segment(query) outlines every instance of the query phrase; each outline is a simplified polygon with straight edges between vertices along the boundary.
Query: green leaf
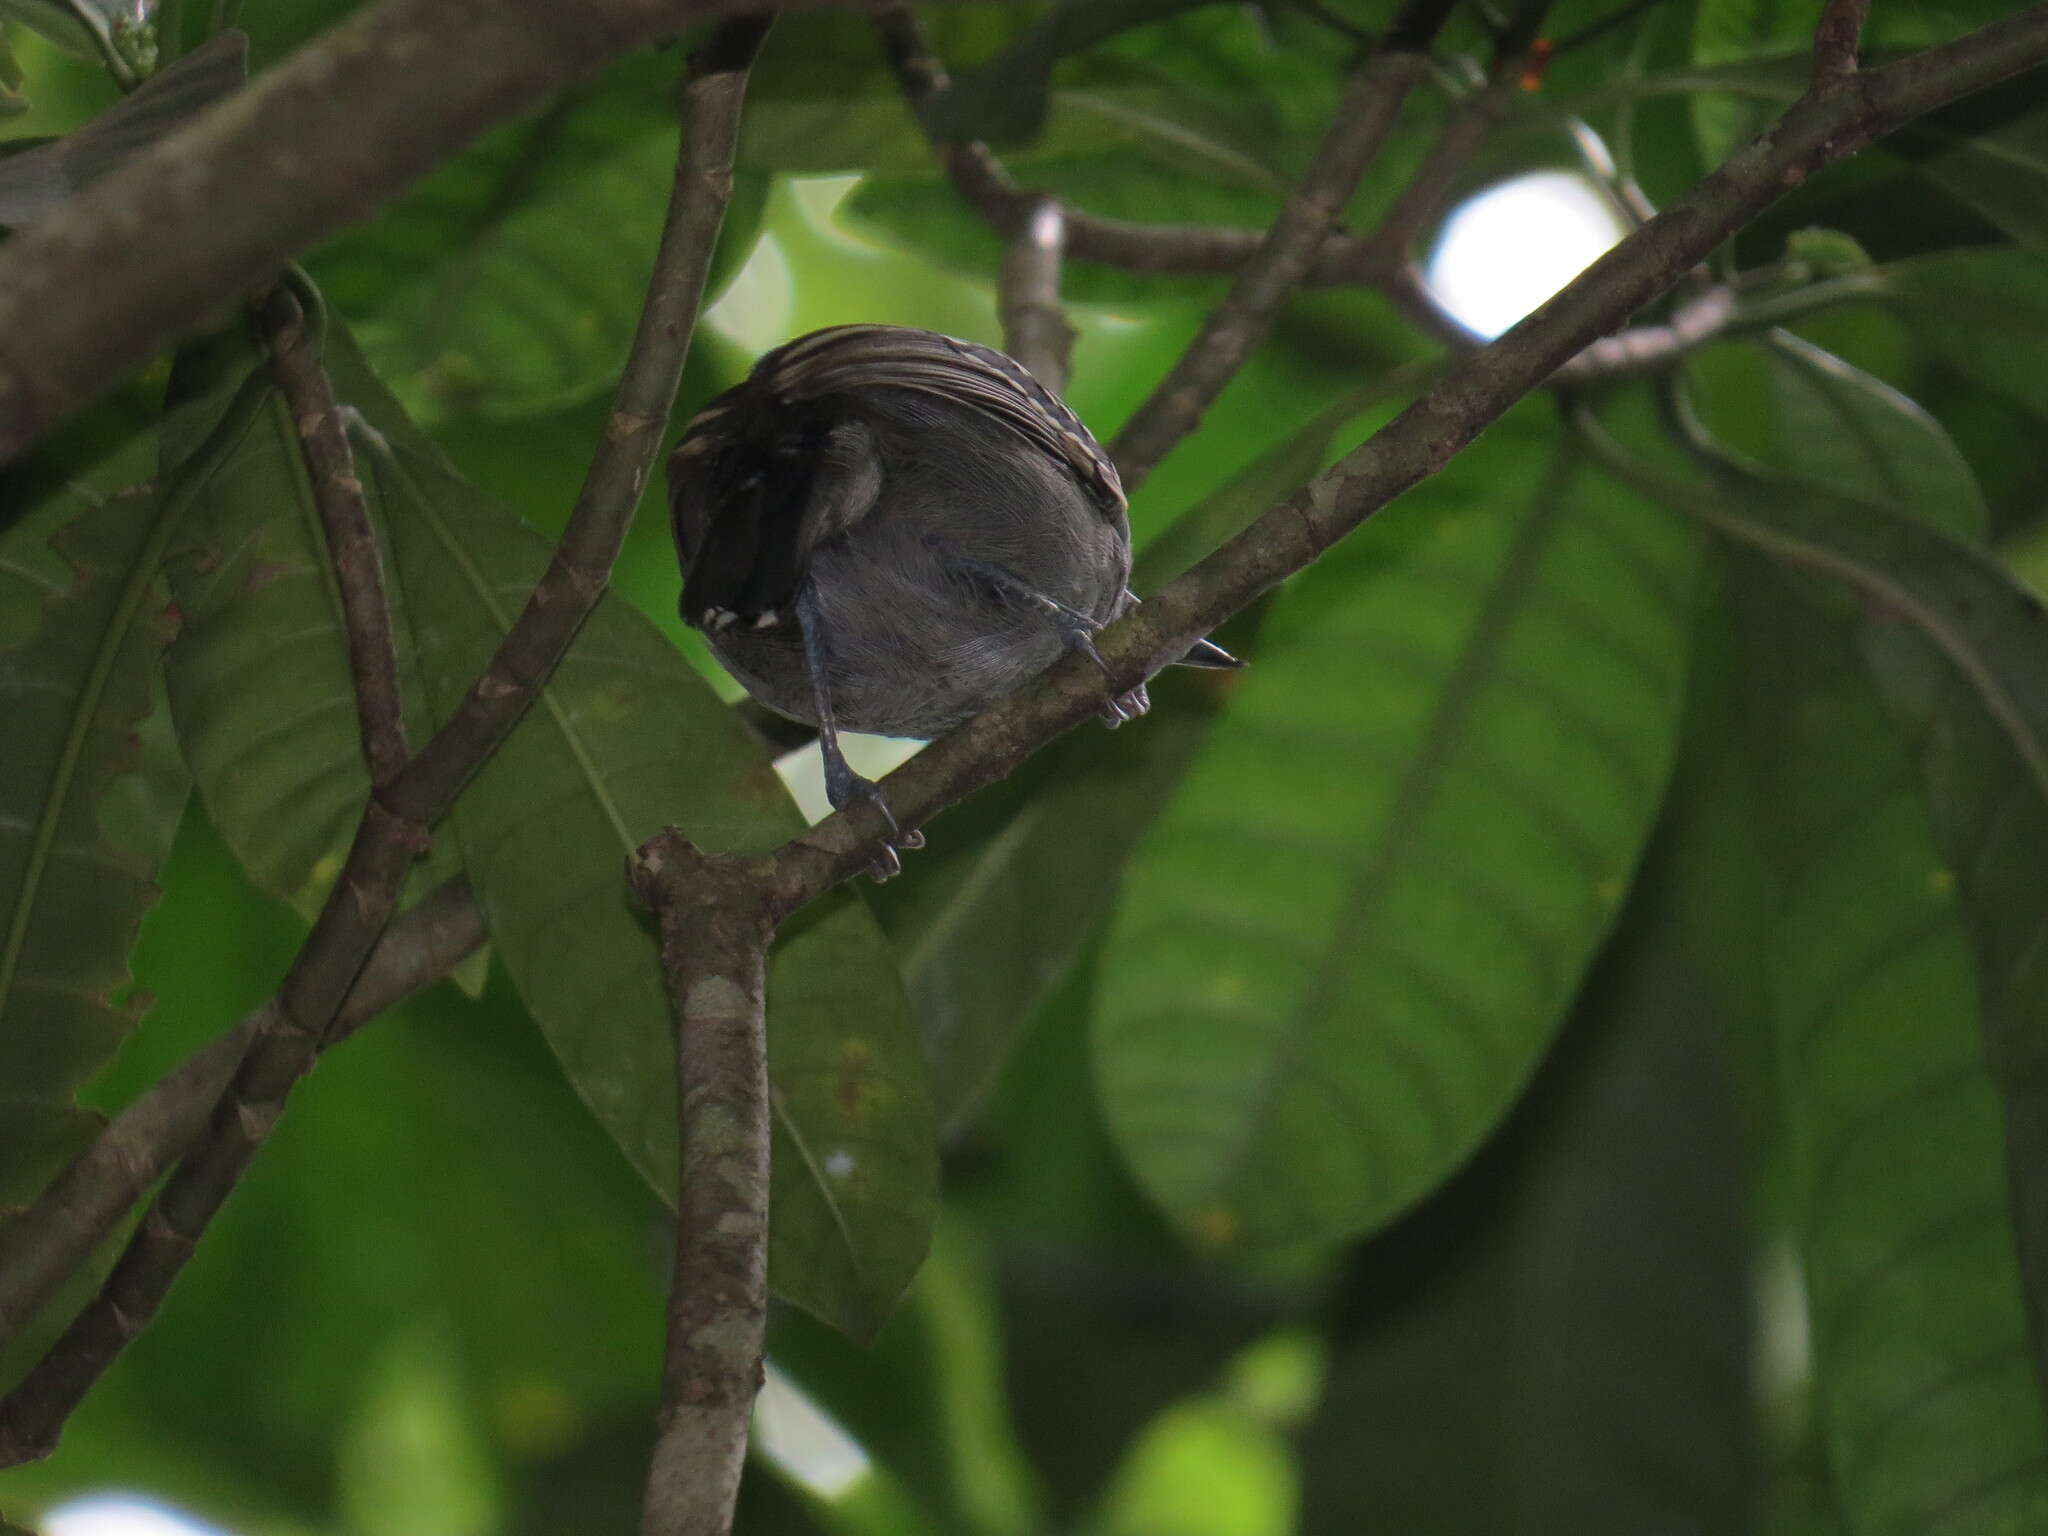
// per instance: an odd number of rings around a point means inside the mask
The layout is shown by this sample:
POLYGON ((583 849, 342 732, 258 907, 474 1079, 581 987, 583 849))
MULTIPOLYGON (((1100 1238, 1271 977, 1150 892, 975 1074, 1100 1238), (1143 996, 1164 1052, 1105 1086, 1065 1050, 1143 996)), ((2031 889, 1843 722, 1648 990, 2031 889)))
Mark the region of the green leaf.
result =
POLYGON ((1890 148, 1913 159, 1918 171, 2036 252, 2048 252, 2048 111, 2038 110, 2048 73, 2036 70, 1981 96, 1918 121, 1890 148))
MULTIPOLYGON (((1788 104, 1811 83, 1811 45, 1822 10, 1822 0, 1702 0, 1694 12, 1692 56, 1701 74, 1719 70, 1759 86, 1776 78, 1782 104, 1788 104)), ((1862 30, 1861 53, 1865 59, 1878 59, 1939 44, 2011 13, 2001 0, 1978 5, 1876 8, 1862 30)), ((1754 103, 1759 91, 1744 91, 1750 102, 1731 95, 1704 94, 1692 103, 1694 134, 1707 167, 1718 166, 1736 146, 1763 129, 1774 115, 1754 103)), ((1684 81, 1686 71, 1668 74, 1668 82, 1684 81)), ((1710 90, 1701 84, 1686 88, 1710 90)))
POLYGON ((2019 250, 1990 249, 1958 252, 1901 263, 1886 270, 1889 299, 1925 347, 1983 386, 2010 396, 2040 414, 2048 414, 2048 372, 2037 363, 2048 347, 2048 257, 2019 250))
POLYGON ((1814 226, 1792 231, 1785 240, 1786 261, 1803 265, 1817 281, 1869 270, 1873 260, 1860 243, 1846 233, 1824 227, 1814 226))
MULTIPOLYGON (((609 596, 593 614, 539 702, 468 787, 448 821, 502 960, 581 1095, 635 1164, 661 1190, 673 1189, 676 1143, 671 1022, 653 938, 624 885, 624 859, 647 836, 672 821, 703 846, 728 851, 767 849, 801 829, 800 819, 747 731, 648 620, 609 596)), ((876 1328, 916 1271, 928 1241, 936 1179, 931 1108, 900 982, 878 928, 856 897, 845 892, 813 906, 786 927, 769 972, 770 1062, 776 1114, 770 1279, 779 1294, 856 1335, 876 1328)), ((339 395, 358 406, 389 446, 365 452, 406 596, 407 624, 435 718, 447 719, 485 665, 549 560, 550 544, 458 478, 335 334, 328 352, 339 395)))
MULTIPOLYGON (((1810 43, 1821 12, 1821 0, 1702 0, 1694 12, 1692 54, 1697 64, 1711 66, 1796 50, 1810 43)), ((1719 165, 1735 147, 1758 131, 1773 115, 1757 103, 1722 94, 1703 94, 1692 102, 1694 133, 1703 162, 1710 167, 1719 165)))
POLYGON ((1686 528, 1584 470, 1533 407, 1505 421, 1404 506, 1327 555, 1277 601, 1251 668, 1175 801, 1134 858, 1112 934, 1095 1039, 1098 1076, 1112 1132, 1150 1193, 1205 1240, 1323 1244, 1380 1224, 1438 1183, 1496 1122, 1532 1071, 1620 899, 1663 788, 1683 679, 1696 540, 1686 528))
POLYGON ((2008 1170, 2028 1301, 2043 1339, 2048 1339, 2048 944, 2048 891, 2039 874, 2048 864, 2048 615, 2039 599, 1990 557, 1962 543, 1914 513, 1783 483, 1725 467, 1713 493, 1678 493, 1707 524, 1792 571, 1822 580, 1806 590, 1854 641, 1903 738, 1911 743, 1942 853, 1951 863, 1938 882, 1959 890, 1982 986, 1982 1014, 1990 1061, 2005 1101, 2008 1170))
POLYGON ((65 446, 52 449, 47 469, 32 462, 13 471, 0 497, 0 603, 12 643, 0 647, 0 718, 6 721, 6 749, 0 757, 0 1207, 31 1196, 97 1124, 71 1097, 107 1061, 138 1019, 146 1000, 131 994, 128 955, 143 917, 158 895, 156 876, 168 831, 183 809, 184 785, 146 772, 160 764, 144 747, 156 668, 172 628, 158 580, 159 561, 177 529, 183 501, 159 499, 146 482, 155 445, 147 433, 128 436, 88 465, 64 465, 65 446))
MULTIPOLYGON (((1115 733, 1081 732, 1059 743, 934 828, 916 878, 883 889, 876 905, 899 956, 934 1078, 934 1095, 942 1127, 956 1132, 977 1108, 1041 1001, 1062 980, 1113 904, 1123 863, 1176 785, 1232 685, 1229 678, 1168 672, 1152 682, 1153 708, 1137 729, 1115 733)), ((1150 590, 1207 554, 1318 470, 1337 430, 1363 406, 1363 390, 1314 418, 1177 520, 1141 554, 1133 578, 1150 590)))
POLYGON ((4 36, 0 36, 0 116, 15 116, 30 110, 32 104, 24 93, 25 75, 9 42, 4 36))
POLYGON ((89 22, 69 0, 0 0, 0 19, 22 25, 79 57, 96 60, 101 57, 101 39, 109 38, 106 13, 101 8, 88 3, 83 9, 93 19, 89 22))
POLYGON ((1799 337, 1779 333, 1768 343, 1779 463, 1819 486, 1910 512, 1961 537, 1981 538, 1986 532, 1989 511, 1971 468, 1939 422, 1905 395, 1799 337))
MULTIPOLYGON (((1347 1274, 1323 1400, 1306 1436, 1302 1536, 1349 1536, 1367 1509, 1385 1529, 1457 1536, 1630 1536, 1652 1531, 1743 1533, 1751 1484, 1750 1265, 1739 1100, 1712 987, 1682 952, 1674 929, 1640 888, 1553 1055, 1499 1134, 1455 1181, 1400 1225, 1362 1247, 1347 1274)), ((1643 885, 1661 885, 1655 858, 1643 885)))
POLYGON ((1771 886, 1752 898, 1762 904, 1780 1108, 1788 1138, 1812 1323, 1821 1426, 1839 1497, 1855 1530, 1900 1532, 2037 1530, 2048 1518, 2048 1428, 2033 1370, 2010 1216, 1999 1100, 1978 1022, 1980 995, 1957 897, 1960 871, 1945 864, 1913 764, 1844 638, 1800 607, 1757 561, 1744 561, 1731 584, 1742 644, 1718 719, 1745 749, 1744 811, 1726 825, 1749 828, 1771 886))
POLYGON ((1083 52, 1129 28, 1162 20, 1205 0, 1066 0, 1055 6, 1012 45, 966 74, 956 76, 926 111, 936 131, 955 142, 980 138, 1006 148, 1036 138, 1045 123, 1053 69, 1065 56, 1083 52))
MULTIPOLYGON (((197 503, 166 564, 183 622, 166 664, 177 734, 209 817, 256 885, 312 920, 339 870, 369 793, 341 607, 290 410, 274 390, 266 390, 254 418, 202 472, 197 503)), ((181 474, 253 372, 266 365, 240 326, 180 349, 168 388, 162 446, 165 478, 181 474)), ((410 892, 425 892, 460 868, 451 842, 443 838, 410 880, 410 892)), ((407 678, 406 713, 415 745, 424 738, 425 705, 416 680, 407 678)), ((388 580, 394 605, 403 607, 403 591, 388 580)))
MULTIPOLYGON (((326 246, 312 265, 332 303, 350 318, 373 367, 417 415, 476 411, 519 416, 547 411, 592 395, 616 377, 640 310, 673 178, 678 134, 674 53, 640 54, 615 66, 597 86, 565 94, 535 119, 499 129, 428 176, 387 212, 326 246)), ((745 174, 736 179, 706 294, 713 298, 752 248, 769 186, 764 176, 745 174)))
MULTIPOLYGON (((1856 641, 1890 715, 1913 750, 1939 845, 1952 870, 1976 959, 1990 1062, 2005 1098, 2007 1155, 2027 1297, 2039 1331, 2048 1328, 2048 945, 2048 893, 2040 874, 2048 865, 2048 617, 2039 601, 1989 560, 1899 517, 1889 525, 1866 510, 1822 502, 1776 524, 1805 546, 1789 553, 1796 563, 1819 561, 1871 607, 1855 624, 1856 641)), ((2037 1363, 2048 1382, 2048 1357, 2037 1363)))
MULTIPOLYGON (((799 174, 878 170, 935 176, 938 171, 928 144, 880 52, 871 22, 863 16, 795 13, 780 19, 751 74, 738 148, 739 163, 756 169, 799 174)), ((956 67, 1013 39, 1025 24, 1012 7, 940 7, 923 19, 937 57, 956 67)))

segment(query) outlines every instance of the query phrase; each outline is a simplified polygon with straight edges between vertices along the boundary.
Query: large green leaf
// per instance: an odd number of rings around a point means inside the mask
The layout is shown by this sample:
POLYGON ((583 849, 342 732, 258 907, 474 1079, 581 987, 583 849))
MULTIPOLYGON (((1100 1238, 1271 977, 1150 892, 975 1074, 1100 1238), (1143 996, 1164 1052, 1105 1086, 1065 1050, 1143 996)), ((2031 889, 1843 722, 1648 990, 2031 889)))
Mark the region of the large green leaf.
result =
POLYGON ((1797 336, 1780 334, 1769 345, 1773 416, 1777 431, 1777 462, 1802 478, 1835 491, 1904 510, 1959 535, 1982 538, 1989 518, 1983 494, 1966 460, 1939 422, 1910 398, 1797 336))
POLYGON ((6 750, 0 753, 0 1208, 32 1194, 95 1124, 71 1096, 108 1059, 138 1018, 146 1000, 131 994, 128 955, 143 916, 157 898, 156 872, 184 801, 184 783, 145 744, 161 745, 162 720, 150 721, 157 664, 173 627, 158 579, 159 561, 177 529, 181 500, 160 500, 147 482, 155 454, 151 437, 136 432, 85 464, 66 463, 68 444, 13 470, 0 491, 0 513, 0 717, 6 721, 6 750))
POLYGON ((2038 363, 2048 345, 2048 256, 2016 249, 1989 249, 1944 254, 1898 264, 1886 270, 1886 294, 1924 346, 1985 387, 2014 398, 2039 413, 2048 414, 2048 373, 2038 363))
MULTIPOLYGON (((653 626, 622 600, 605 599, 536 705, 465 791, 448 823, 504 964, 579 1091, 631 1159, 661 1190, 673 1189, 676 1143, 671 1023, 655 946, 623 883, 624 858, 648 835, 670 821, 710 849, 763 850, 801 829, 801 821, 746 729, 653 626)), ((856 897, 844 892, 810 908, 786 928, 769 973, 770 1063, 776 1114, 771 1279, 778 1293, 856 1334, 873 1331, 921 1262, 934 1210, 936 1176, 931 1107, 901 985, 881 933, 856 897)), ((434 715, 445 720, 469 690, 548 562, 550 544, 461 480, 416 431, 337 334, 328 348, 339 394, 359 407, 387 445, 366 453, 406 598, 406 622, 434 715)))
MULTIPOLYGON (((1762 525, 1764 508, 1780 514, 1763 527, 1759 547, 1848 583, 1867 606, 1855 626, 1856 641, 1887 708, 1912 748, 1940 847, 1954 873, 1978 967, 1984 1028, 2006 1105, 2008 1159, 2027 1286, 2039 1337, 2048 1340, 2048 944, 2048 885, 2040 876, 2048 864, 2048 617, 2037 600, 1988 559, 1947 542, 1904 516, 1887 522, 1870 508, 1774 499, 1743 504, 1748 527, 1762 525)), ((2048 1382, 2048 1348, 2043 1348, 2042 1377, 2048 1382)))
MULTIPOLYGON (((1809 579, 1808 592, 1854 641, 1918 768, 1941 851, 1950 862, 1982 983, 1982 1017, 1992 1065, 2005 1100, 2007 1157, 2019 1246, 2038 1340, 2048 1340, 2048 944, 2048 887, 2039 876, 2048 865, 2048 617, 2039 600, 1995 561, 1942 530, 1944 521, 1975 531, 1983 519, 1975 507, 1933 494, 1890 502, 1853 500, 1818 487, 1768 479, 1724 465, 1712 493, 1678 493, 1722 533, 1809 579)), ((1877 488, 1846 473, 1837 483, 1845 489, 1877 488)), ((2048 1345, 2038 1345, 2043 1383, 2048 1383, 2048 1345)))
POLYGON ((1497 1121, 1536 1064, 1619 902, 1662 791, 1683 683, 1696 538, 1682 524, 1587 471, 1533 406, 1507 420, 1401 507, 1328 555, 1284 593, 1262 632, 1260 654, 1171 807, 1133 859, 1111 940, 1095 1043, 1107 1118, 1143 1183, 1178 1218, 1210 1241, 1325 1242, 1378 1225, 1439 1182, 1497 1121))
MULTIPOLYGON (((675 55, 644 53, 620 62, 595 86, 566 93, 536 118, 495 131, 430 175, 379 218, 345 234, 322 251, 313 268, 336 306, 349 317, 380 377, 416 411, 528 414, 552 409, 593 394, 617 375, 640 310, 673 177, 677 144, 675 55)), ((766 177, 747 173, 737 178, 707 290, 712 296, 752 247, 768 188, 766 177)))
MULTIPOLYGON (((290 904, 310 921, 339 870, 369 791, 339 598, 289 407, 271 390, 250 423, 201 470, 195 507, 166 564, 183 619, 166 665, 179 739, 209 817, 259 888, 290 904)), ((170 382, 162 441, 164 475, 181 474, 252 372, 266 366, 246 333, 237 327, 180 349, 170 382)), ((458 869, 454 848, 444 838, 412 880, 413 891, 427 890, 458 869)), ((408 677, 407 715, 416 742, 426 724, 424 699, 408 677)), ((393 604, 402 606, 404 592, 393 583, 393 604)))
POLYGON ((1753 1473, 1746 1195, 1735 1086, 1713 991, 1686 957, 1664 911, 1639 897, 1588 984, 1558 1049, 1502 1131, 1462 1175, 1412 1217, 1361 1249, 1346 1275, 1323 1403, 1306 1436, 1302 1536, 1350 1536, 1368 1509, 1381 1529, 1444 1536, 1637 1536, 1651 1532, 1745 1533, 1753 1473))
POLYGON ((1855 1530, 1888 1533, 2033 1531, 2048 1521, 2048 1424, 2029 1359, 2028 1331, 2008 1204, 1999 1101, 1979 1026, 1980 995, 1958 899, 1958 870, 1943 859, 1912 762, 1850 648, 1754 561, 1736 571, 1741 648, 1717 718, 1743 749, 1747 797, 1724 825, 1754 838, 1768 888, 1750 898, 1761 903, 1780 1107, 1787 1135, 1810 1306, 1821 1424, 1838 1494, 1855 1530))

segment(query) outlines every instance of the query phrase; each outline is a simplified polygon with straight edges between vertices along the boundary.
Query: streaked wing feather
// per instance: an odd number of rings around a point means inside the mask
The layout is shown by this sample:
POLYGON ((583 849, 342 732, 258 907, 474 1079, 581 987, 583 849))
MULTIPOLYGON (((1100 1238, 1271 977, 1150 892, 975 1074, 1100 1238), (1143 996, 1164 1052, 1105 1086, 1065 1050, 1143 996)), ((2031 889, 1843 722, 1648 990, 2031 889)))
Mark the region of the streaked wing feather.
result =
POLYGON ((877 325, 848 325, 814 332, 763 356, 752 377, 782 400, 793 401, 878 387, 908 388, 978 409, 1048 454, 1066 463, 1110 517, 1121 517, 1126 501, 1114 466, 1078 417, 1011 357, 977 344, 914 329, 877 325))

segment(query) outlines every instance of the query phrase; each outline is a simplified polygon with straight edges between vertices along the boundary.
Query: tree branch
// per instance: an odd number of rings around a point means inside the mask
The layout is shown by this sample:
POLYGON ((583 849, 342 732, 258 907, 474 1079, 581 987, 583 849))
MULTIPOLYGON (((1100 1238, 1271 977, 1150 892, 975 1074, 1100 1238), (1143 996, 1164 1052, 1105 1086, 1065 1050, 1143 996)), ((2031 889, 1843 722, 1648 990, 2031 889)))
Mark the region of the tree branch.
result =
MULTIPOLYGON (((1190 275, 1234 275, 1259 248, 1265 232, 1257 229, 1146 223, 1093 215, 1045 192, 1020 186, 995 154, 979 142, 956 143, 931 135, 935 151, 958 192, 999 236, 1007 240, 1033 207, 1050 200, 1063 212, 1068 258, 1093 261, 1125 270, 1190 275)), ((922 29, 904 5, 880 6, 872 19, 882 50, 911 109, 919 118, 950 83, 944 67, 931 52, 922 29)), ((1328 285, 1364 281, 1377 258, 1359 239, 1331 233, 1324 240, 1305 277, 1306 282, 1328 285)))
POLYGON ((1840 84, 1857 72, 1859 41, 1870 11, 1870 0, 1826 0, 1815 33, 1813 49, 1813 87, 1819 91, 1840 84))
MULTIPOLYGON (((768 9, 762 0, 395 0, 353 14, 241 91, 0 247, 0 462, 6 462, 58 422, 239 297, 263 289, 287 260, 368 214, 485 129, 517 115, 630 49, 668 40, 696 21, 768 9), (81 274, 91 274, 90 302, 80 301, 81 274)), ((798 0, 810 6, 865 4, 865 0, 798 0)))
POLYGON ((747 1444, 750 1413, 760 1386, 766 1313, 770 1126, 765 1029, 766 955, 776 927, 756 861, 704 855, 672 828, 643 844, 632 862, 634 890, 659 916, 664 973, 676 1021, 680 1157, 676 1235, 657 1435, 643 1507, 641 1536, 723 1536, 729 1530, 747 1444))
POLYGON ((1279 307, 1301 282, 1366 171, 1390 135, 1409 92, 1428 70, 1427 49, 1448 8, 1410 4, 1394 21, 1387 50, 1365 59, 1346 83, 1338 109, 1304 178, 1185 352, 1119 432, 1109 449, 1127 491, 1135 490, 1164 456, 1197 427, 1203 414, 1269 332, 1279 307))
MULTIPOLYGON (((198 1051, 122 1109, 80 1154, 7 1229, 8 1242, 0 1257, 0 1349, 5 1346, 120 1223, 141 1197, 190 1147, 205 1128, 210 1111, 229 1084, 260 1023, 261 1008, 198 1051)), ((482 918, 463 876, 439 886, 385 930, 335 1022, 323 1050, 349 1037, 365 1022, 439 980, 486 939, 482 918)))
POLYGON ((523 714, 606 589, 610 568, 647 476, 686 356, 727 195, 746 72, 769 24, 754 16, 723 23, 687 65, 676 179, 648 297, 604 434, 554 559, 487 669, 448 722, 393 781, 374 787, 342 872, 273 1002, 260 1016, 256 1037, 211 1118, 205 1138, 174 1173, 97 1296, 0 1405, 0 1467, 47 1454, 82 1395, 154 1314, 199 1237, 273 1126, 295 1081, 307 1070, 378 937, 391 917, 403 880, 430 827, 523 714))
POLYGON ((998 283, 998 307, 1007 351, 1055 395, 1063 393, 1070 371, 1071 349, 1076 334, 1058 299, 1065 244, 1065 216, 1057 200, 1043 199, 1035 203, 1006 243, 998 283))
MULTIPOLYGON (((1860 71, 1851 89, 1809 94, 1697 186, 1624 240, 1498 341, 1455 360, 1411 406, 1352 453, 1097 638, 1107 677, 1090 662, 1062 661, 1036 682, 926 748, 885 780, 890 805, 904 824, 920 826, 971 792, 1010 773, 1022 757, 1095 714, 1102 700, 1139 682, 1262 592, 1301 568, 1404 491, 1438 469, 1502 414, 1569 360, 1669 289, 1719 245, 1806 179, 1916 117, 2048 59, 2048 3, 1880 69, 1860 71)), ((793 910, 863 869, 871 853, 845 814, 834 814, 771 856, 768 872, 779 910, 793 910)))
POLYGON ((403 768, 409 755, 402 712, 396 653, 380 552, 337 402, 317 351, 318 341, 307 334, 307 312, 289 282, 280 283, 256 309, 257 325, 269 349, 271 371, 292 417, 341 598, 363 752, 372 786, 386 784, 403 768))

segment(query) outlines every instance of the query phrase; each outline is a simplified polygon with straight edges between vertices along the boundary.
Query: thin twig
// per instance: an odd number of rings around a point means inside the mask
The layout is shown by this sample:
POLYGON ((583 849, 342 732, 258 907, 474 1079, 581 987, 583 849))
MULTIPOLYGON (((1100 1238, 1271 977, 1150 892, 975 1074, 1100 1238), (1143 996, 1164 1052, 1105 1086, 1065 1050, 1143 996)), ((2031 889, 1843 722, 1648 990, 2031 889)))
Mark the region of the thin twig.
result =
POLYGON ((635 891, 659 916, 664 971, 675 1017, 680 1154, 676 1233, 656 1445, 651 1459, 641 1524, 642 1536, 726 1536, 745 1458, 751 1409, 760 1386, 766 1312, 770 1125, 765 1028, 766 954, 776 926, 754 861, 706 856, 671 828, 642 846, 631 865, 635 891))
POLYGON ((380 550, 337 402, 318 353, 319 336, 308 336, 309 315, 291 283, 282 283, 256 309, 257 324, 270 352, 270 370, 290 411, 340 595, 363 753, 373 787, 387 783, 404 767, 408 756, 392 624, 380 550))
POLYGON ((1378 253, 1386 271, 1394 271, 1409 258, 1415 238, 1436 222, 1461 174, 1504 119, 1523 84, 1530 53, 1552 0, 1522 0, 1495 42, 1494 60, 1477 87, 1457 106, 1407 182, 1365 239, 1365 247, 1378 253))
POLYGON ((1647 375, 1668 370, 1709 340, 1761 331, 1843 303, 1882 298, 1887 288, 1881 271, 1854 272, 1757 299, 1746 299, 1729 285, 1716 284, 1675 307, 1665 322, 1629 328, 1594 342, 1554 374, 1552 384, 1579 385, 1647 375))
POLYGON ((1416 238, 1435 223, 1460 175, 1476 153, 1502 121, 1520 85, 1514 79, 1496 75, 1457 106, 1407 182, 1366 238, 1364 244, 1380 253, 1389 267, 1408 256, 1416 238))
MULTIPOLYGON (((979 142, 955 143, 933 135, 933 148, 954 186, 999 237, 1007 240, 1032 209, 1048 199, 1058 204, 1064 220, 1067 256, 1131 271, 1202 275, 1235 274, 1258 249, 1265 233, 1259 229, 1146 223, 1094 215, 1039 190, 1021 186, 993 152, 979 142)), ((948 73, 932 53, 920 25, 905 6, 891 4, 878 8, 872 21, 884 55, 907 102, 922 121, 927 109, 949 87, 948 73)), ((1325 239, 1304 280, 1320 285, 1365 281, 1374 258, 1361 241, 1333 233, 1325 239)))
POLYGON ((604 435, 554 559, 484 674, 448 722, 396 779, 373 792, 341 873, 199 1145, 171 1178, 98 1295, 0 1405, 0 1467, 48 1454, 70 1413, 103 1370, 150 1320, 203 1230, 275 1123, 291 1087, 307 1068, 391 913, 407 872, 430 827, 523 714, 606 589, 611 565, 645 481, 680 378, 727 195, 746 70, 767 29, 768 19, 753 16, 722 23, 688 64, 677 175, 649 294, 604 435))
MULTIPOLYGON (((260 1023, 260 1009, 199 1050, 123 1108, 23 1213, 11 1220, 0 1259, 0 1349, 8 1343, 117 1226, 145 1192, 184 1154, 205 1127, 210 1111, 228 1085, 260 1023)), ((364 1022, 434 983, 485 941, 484 923, 464 878, 458 876, 430 893, 387 929, 350 993, 323 1050, 352 1035, 364 1022)))
POLYGON ((1026 367, 1051 393, 1063 393, 1068 375, 1075 332, 1060 301, 1059 290, 1065 247, 1065 216, 1057 200, 1042 199, 1035 203, 1006 243, 998 281, 998 306, 1006 351, 1026 367))
POLYGON ((1844 82, 1857 72, 1860 39, 1869 14, 1871 0, 1825 0, 1815 33, 1813 48, 1813 82, 1816 90, 1831 88, 1844 82))
POLYGON ((1428 71, 1427 49, 1449 7, 1409 4, 1390 29, 1388 49, 1366 59, 1348 79, 1336 113, 1309 168, 1250 259, 1241 267, 1226 298, 1210 313, 1186 351, 1118 433, 1109 450, 1127 491, 1136 489, 1168 452, 1196 428, 1205 412, 1267 334, 1282 303, 1298 287, 1368 167, 1390 135, 1410 90, 1428 71))

